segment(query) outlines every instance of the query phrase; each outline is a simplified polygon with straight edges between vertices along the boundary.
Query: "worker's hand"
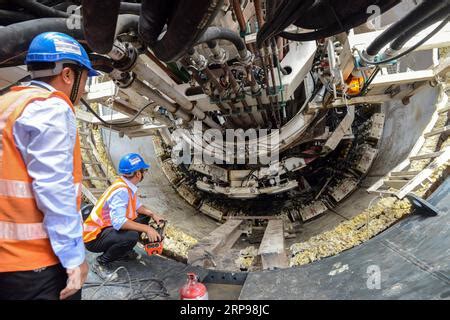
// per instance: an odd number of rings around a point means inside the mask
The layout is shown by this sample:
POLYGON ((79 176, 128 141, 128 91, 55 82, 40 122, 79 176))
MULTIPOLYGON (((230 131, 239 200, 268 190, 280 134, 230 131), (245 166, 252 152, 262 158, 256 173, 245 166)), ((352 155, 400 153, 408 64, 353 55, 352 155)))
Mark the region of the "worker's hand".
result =
POLYGON ((152 219, 159 225, 165 221, 165 219, 158 215, 153 213, 152 215, 152 219))
POLYGON ((60 299, 63 300, 71 296, 81 289, 88 275, 89 267, 85 260, 81 265, 75 268, 71 269, 66 269, 67 275, 68 273, 67 285, 60 293, 60 299))
POLYGON ((149 225, 146 232, 150 242, 156 242, 161 240, 160 234, 153 228, 150 226, 149 225))

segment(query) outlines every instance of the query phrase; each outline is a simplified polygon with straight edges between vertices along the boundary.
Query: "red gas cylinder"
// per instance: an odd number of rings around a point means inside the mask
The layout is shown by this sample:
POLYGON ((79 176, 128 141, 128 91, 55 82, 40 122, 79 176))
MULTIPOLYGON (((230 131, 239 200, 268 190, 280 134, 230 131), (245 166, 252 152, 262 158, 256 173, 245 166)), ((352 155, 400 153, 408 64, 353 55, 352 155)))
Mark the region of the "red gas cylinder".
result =
POLYGON ((196 274, 192 273, 187 273, 188 278, 186 284, 181 287, 179 291, 181 300, 208 300, 208 293, 206 287, 202 283, 198 282, 198 278, 196 274))

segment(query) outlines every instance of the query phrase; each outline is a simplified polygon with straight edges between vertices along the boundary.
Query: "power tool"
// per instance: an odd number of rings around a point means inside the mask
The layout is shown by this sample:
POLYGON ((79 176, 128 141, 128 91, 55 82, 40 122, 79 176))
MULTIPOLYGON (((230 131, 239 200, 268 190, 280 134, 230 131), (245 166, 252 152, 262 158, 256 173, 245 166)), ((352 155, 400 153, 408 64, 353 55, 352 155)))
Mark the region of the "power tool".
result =
POLYGON ((164 230, 165 230, 166 225, 166 221, 163 221, 162 224, 155 228, 158 233, 159 233, 160 237, 160 241, 152 242, 150 242, 148 238, 144 241, 144 248, 148 255, 152 255, 156 254, 161 255, 163 251, 164 230))

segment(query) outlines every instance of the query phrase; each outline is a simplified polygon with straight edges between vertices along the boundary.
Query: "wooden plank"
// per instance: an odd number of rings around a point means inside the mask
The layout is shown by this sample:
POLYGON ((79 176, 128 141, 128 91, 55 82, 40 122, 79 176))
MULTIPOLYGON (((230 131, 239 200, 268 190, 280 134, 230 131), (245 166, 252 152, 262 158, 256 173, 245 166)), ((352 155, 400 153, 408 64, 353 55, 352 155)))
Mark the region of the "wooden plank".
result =
POLYGON ((287 256, 285 251, 284 238, 283 221, 280 219, 276 220, 270 220, 265 231, 262 241, 260 245, 258 253, 261 257, 264 270, 271 270, 281 268, 288 268, 288 261, 287 256))
POLYGON ((241 226, 244 220, 229 220, 213 231, 206 237, 200 240, 188 253, 188 264, 190 264, 204 267, 208 267, 214 264, 214 258, 226 255, 241 235, 242 233, 241 226))

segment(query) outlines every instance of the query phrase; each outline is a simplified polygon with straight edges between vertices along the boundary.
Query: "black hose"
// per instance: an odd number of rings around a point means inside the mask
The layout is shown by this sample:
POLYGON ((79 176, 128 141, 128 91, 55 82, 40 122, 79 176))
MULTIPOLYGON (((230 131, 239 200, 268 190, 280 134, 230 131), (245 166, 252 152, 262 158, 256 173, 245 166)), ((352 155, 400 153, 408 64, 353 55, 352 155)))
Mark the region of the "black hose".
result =
MULTIPOLYGON (((18 23, 10 25, 4 28, 0 29, 0 66, 4 67, 11 66, 22 65, 24 62, 24 57, 33 38, 39 34, 48 31, 61 32, 69 35, 80 41, 84 41, 84 36, 83 31, 77 28, 69 29, 65 18, 42 18, 18 23)), ((133 15, 120 15, 117 22, 116 35, 137 28, 138 17, 133 15)))
POLYGON ((105 120, 95 112, 89 104, 89 103, 84 100, 84 98, 79 99, 84 106, 101 122, 105 125, 107 126, 111 126, 124 125, 130 124, 136 120, 144 110, 153 104, 152 102, 147 104, 138 111, 130 120, 119 122, 109 122, 105 120))
POLYGON ((196 45, 203 43, 207 43, 210 48, 215 47, 216 42, 214 41, 219 39, 231 41, 238 51, 239 52, 246 52, 246 47, 245 43, 241 37, 236 33, 228 29, 220 27, 209 27, 198 40, 196 43, 196 45))
POLYGON ((142 4, 142 8, 139 20, 139 34, 142 39, 147 46, 152 47, 155 45, 167 22, 175 3, 173 0, 143 0, 142 4))
POLYGON ((101 0, 82 0, 83 12, 83 18, 84 36, 89 46, 95 51, 102 54, 106 54, 111 51, 115 37, 115 32, 120 6, 120 0, 105 1, 101 0))
POLYGON ((34 0, 14 0, 14 4, 15 4, 27 10, 28 12, 33 14, 39 17, 58 17, 67 18, 70 16, 68 13, 54 9, 38 2, 34 0))
POLYGON ((258 48, 261 48, 266 40, 278 34, 279 30, 283 30, 306 13, 308 8, 314 3, 314 0, 304 0, 298 1, 286 0, 280 4, 276 10, 276 12, 271 15, 274 18, 271 20, 266 22, 260 29, 257 35, 257 44, 258 48))
MULTIPOLYGON (((354 27, 361 24, 366 21, 370 18, 371 14, 364 10, 360 12, 353 14, 348 17, 335 22, 328 26, 311 32, 301 33, 297 33, 281 32, 280 36, 289 40, 296 41, 313 41, 321 38, 325 38, 340 33, 345 32, 354 27)), ((382 13, 389 9, 393 7, 398 1, 388 1, 384 4, 379 4, 382 13)))
POLYGON ((426 42, 430 39, 442 29, 445 27, 449 20, 448 16, 443 22, 439 25, 429 34, 420 41, 410 48, 402 52, 396 56, 382 61, 377 61, 375 62, 369 61, 362 55, 358 52, 361 59, 365 64, 374 65, 379 65, 388 63, 399 59, 415 50, 426 42))
MULTIPOLYGON (((172 62, 184 56, 189 49, 195 45, 206 29, 210 25, 223 4, 223 0, 185 0, 176 2, 176 9, 174 13, 169 16, 168 23, 168 27, 167 31, 161 40, 150 46, 156 56, 161 60, 165 62, 172 62)), ((140 35, 145 34, 146 30, 140 27, 140 35)))
POLYGON ((395 51, 399 51, 409 40, 421 31, 427 28, 437 22, 448 17, 450 13, 450 5, 446 6, 446 7, 425 19, 412 28, 405 32, 401 35, 394 41, 390 44, 390 48, 395 51))
POLYGON ((83 38, 83 34, 82 30, 76 28, 72 29, 68 28, 66 18, 40 18, 10 25, 4 28, 0 29, 0 65, 7 66, 23 64, 23 57, 26 53, 29 45, 35 36, 41 33, 49 31, 62 32, 71 36, 78 40, 83 38))
POLYGON ((25 21, 36 19, 36 16, 33 15, 28 13, 22 12, 13 11, 5 10, 0 10, 0 21, 2 25, 8 25, 25 21))
POLYGON ((406 32, 413 27, 414 27, 417 22, 422 20, 424 16, 427 16, 433 14, 444 7, 446 4, 446 0, 426 0, 409 13, 402 19, 388 28, 379 36, 367 47, 366 52, 369 56, 376 56, 381 49, 387 44, 394 40, 400 35, 406 32))

